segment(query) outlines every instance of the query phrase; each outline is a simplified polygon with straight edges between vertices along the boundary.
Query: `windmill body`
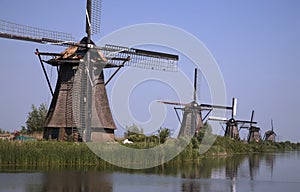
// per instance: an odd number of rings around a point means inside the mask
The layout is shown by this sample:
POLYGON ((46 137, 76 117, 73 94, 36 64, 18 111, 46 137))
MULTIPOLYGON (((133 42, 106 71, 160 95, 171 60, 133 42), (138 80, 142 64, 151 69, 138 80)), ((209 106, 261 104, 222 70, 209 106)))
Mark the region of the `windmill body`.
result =
POLYGON ((236 121, 234 121, 236 120, 232 118, 230 119, 226 122, 226 127, 225 131, 224 136, 229 137, 234 139, 238 139, 240 138, 239 135, 238 125, 236 121))
POLYGON ((229 137, 233 139, 240 139, 239 134, 238 124, 241 123, 245 123, 245 121, 237 120, 235 119, 237 107, 237 99, 235 98, 232 99, 231 117, 230 119, 225 121, 226 125, 224 136, 227 137, 229 137))
MULTIPOLYGON (((86 55, 86 49, 79 49, 79 47, 68 47, 62 54, 62 55, 50 60, 45 61, 54 66, 59 66, 59 73, 54 94, 50 106, 46 119, 44 134, 44 139, 73 140, 81 140, 84 133, 82 128, 83 126, 78 112, 80 107, 84 102, 79 93, 81 92, 84 87, 82 85, 83 73, 80 67, 80 59, 86 55)), ((93 57, 98 60, 99 70, 93 78, 94 80, 94 86, 92 90, 92 111, 91 134, 91 141, 108 141, 114 139, 114 130, 116 129, 109 106, 107 95, 104 83, 105 83, 103 73, 104 59, 98 54, 93 54, 93 57)), ((80 43, 82 44, 86 43, 87 38, 83 38, 80 43)))
POLYGON ((252 125, 256 123, 253 123, 254 114, 254 110, 252 110, 250 123, 249 127, 245 127, 243 128, 248 128, 248 132, 247 141, 249 143, 253 142, 257 142, 261 141, 261 139, 260 128, 256 126, 252 125))
POLYGON ((266 131, 264 136, 264 140, 267 141, 269 141, 276 142, 276 138, 277 134, 274 132, 273 121, 272 119, 271 122, 271 130, 266 131))
POLYGON ((275 132, 271 130, 265 132, 264 140, 266 141, 270 141, 275 142, 276 140, 276 136, 277 136, 275 132))
POLYGON ((195 102, 191 102, 190 104, 186 106, 182 109, 183 113, 183 116, 181 126, 179 132, 178 137, 188 136, 189 137, 193 137, 203 126, 202 115, 200 111, 199 112, 198 104, 195 102))
POLYGON ((250 126, 249 129, 248 135, 247 139, 248 143, 253 142, 259 142, 261 140, 260 129, 259 127, 254 126, 250 126))
POLYGON ((178 117, 179 118, 177 111, 177 109, 180 109, 183 113, 182 120, 179 119, 180 124, 180 129, 177 137, 194 137, 199 131, 203 126, 203 121, 201 111, 201 106, 197 103, 196 98, 196 91, 197 73, 197 69, 195 69, 194 78, 194 90, 193 101, 189 103, 178 103, 174 102, 160 101, 161 103, 180 106, 183 106, 179 108, 174 107, 176 113, 178 117))

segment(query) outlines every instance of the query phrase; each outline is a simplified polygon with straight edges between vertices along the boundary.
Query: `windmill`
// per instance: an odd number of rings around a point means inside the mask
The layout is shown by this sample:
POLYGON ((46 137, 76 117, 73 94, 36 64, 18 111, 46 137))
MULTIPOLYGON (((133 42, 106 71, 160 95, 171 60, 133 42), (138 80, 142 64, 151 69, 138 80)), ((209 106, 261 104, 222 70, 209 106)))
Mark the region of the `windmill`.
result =
POLYGON ((264 136, 263 140, 268 141, 270 141, 275 142, 276 140, 276 136, 278 135, 274 132, 273 121, 271 118, 271 130, 266 131, 264 136))
POLYGON ((181 107, 174 107, 175 112, 179 121, 181 125, 179 132, 178 137, 182 137, 184 136, 191 137, 195 136, 198 132, 203 126, 203 121, 209 114, 212 110, 214 108, 224 109, 228 109, 232 110, 232 107, 207 104, 198 104, 197 99, 197 69, 195 69, 194 76, 194 87, 193 100, 189 103, 170 102, 168 101, 158 101, 161 103, 165 104, 179 106, 183 106, 181 107), (183 112, 182 121, 180 118, 177 110, 182 110, 183 112), (208 112, 203 118, 201 112, 205 110, 209 111, 208 112))
POLYGON ((38 57, 48 84, 52 97, 44 128, 44 139, 70 140, 103 141, 112 141, 114 138, 114 131, 116 128, 110 109, 105 87, 123 66, 131 66, 154 70, 175 71, 177 68, 178 56, 170 54, 139 49, 130 48, 113 45, 106 45, 103 47, 97 47, 91 39, 92 34, 100 33, 100 14, 101 0, 87 0, 86 7, 86 23, 85 30, 86 36, 78 42, 74 42, 71 34, 47 30, 18 24, 6 21, 0 20, 0 37, 5 38, 45 44, 49 44, 69 47, 64 51, 60 53, 40 52, 37 48, 35 53, 38 57), (45 68, 44 63, 49 64, 57 69, 58 76, 55 88, 53 91, 45 68), (105 82, 103 70, 106 69, 116 68, 115 72, 105 82))
POLYGON ((222 123, 226 124, 226 127, 224 131, 225 132, 224 135, 225 137, 229 137, 233 139, 240 139, 239 134, 240 129, 239 128, 239 124, 241 124, 240 128, 241 127, 242 129, 245 125, 246 124, 251 124, 249 125, 255 124, 258 122, 253 122, 252 119, 250 121, 242 120, 235 120, 237 108, 237 100, 238 99, 234 98, 232 100, 232 108, 231 115, 230 119, 219 117, 210 116, 209 119, 210 120, 219 121, 222 123))
POLYGON ((252 125, 256 123, 253 122, 254 114, 254 110, 252 110, 250 122, 249 127, 243 126, 240 128, 248 128, 248 132, 247 141, 248 143, 253 142, 259 142, 261 140, 260 129, 259 127, 254 126, 252 125))

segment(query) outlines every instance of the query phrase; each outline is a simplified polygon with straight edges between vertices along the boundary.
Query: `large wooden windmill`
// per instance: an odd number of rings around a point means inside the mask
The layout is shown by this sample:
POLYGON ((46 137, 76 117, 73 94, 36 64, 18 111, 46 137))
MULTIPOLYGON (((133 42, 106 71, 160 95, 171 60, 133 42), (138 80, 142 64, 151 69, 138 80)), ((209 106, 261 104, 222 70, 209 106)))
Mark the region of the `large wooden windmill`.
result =
POLYGON ((78 42, 74 42, 71 34, 46 30, 13 23, 6 21, 0 20, 0 37, 12 39, 39 43, 56 45, 69 47, 65 51, 58 53, 41 52, 37 49, 35 53, 38 57, 42 67, 51 93, 53 97, 51 102, 46 120, 44 131, 44 139, 71 140, 102 141, 112 141, 114 138, 114 131, 116 128, 110 109, 105 86, 123 66, 134 66, 153 70, 175 71, 177 66, 178 56, 164 53, 124 47, 113 45, 106 45, 103 47, 97 47, 91 39, 92 35, 98 33, 100 29, 99 23, 101 0, 87 0, 86 9, 86 26, 85 28, 86 36, 78 42), (47 73, 44 67, 44 62, 57 68, 58 76, 55 89, 52 89, 47 73), (103 70, 107 68, 117 68, 116 70, 106 82, 105 80, 103 70))
POLYGON ((212 110, 214 108, 224 109, 233 110, 232 106, 223 106, 207 104, 199 104, 197 101, 197 69, 195 69, 194 78, 194 87, 193 100, 189 103, 170 102, 168 101, 158 101, 165 104, 179 106, 183 106, 181 107, 174 107, 174 109, 181 125, 180 128, 179 132, 178 137, 194 137, 203 126, 203 121, 209 114, 212 110), (183 112, 182 121, 180 118, 177 110, 182 110, 183 112), (201 112, 205 110, 209 112, 203 117, 201 112))
POLYGON ((239 134, 239 132, 241 128, 245 127, 246 124, 251 124, 249 125, 255 124, 258 122, 253 122, 252 119, 250 121, 244 120, 238 120, 234 117, 236 117, 237 105, 237 100, 238 99, 234 98, 232 100, 232 107, 231 116, 229 119, 225 118, 211 116, 210 115, 209 120, 219 121, 222 123, 226 124, 226 128, 224 130, 224 135, 225 137, 229 137, 233 139, 240 139, 239 134), (240 128, 239 127, 240 124, 240 128))

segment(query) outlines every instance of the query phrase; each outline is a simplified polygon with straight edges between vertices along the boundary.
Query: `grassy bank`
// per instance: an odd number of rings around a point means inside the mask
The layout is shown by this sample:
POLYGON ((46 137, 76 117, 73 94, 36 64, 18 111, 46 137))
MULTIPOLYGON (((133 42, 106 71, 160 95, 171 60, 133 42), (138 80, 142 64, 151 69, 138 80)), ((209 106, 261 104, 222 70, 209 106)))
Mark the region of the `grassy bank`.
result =
MULTIPOLYGON (((20 142, 0 141, 0 166, 20 166, 43 167, 49 167, 78 166, 82 167, 90 165, 105 168, 112 167, 112 165, 101 159, 90 150, 88 146, 84 143, 60 142, 34 141, 20 142)), ((196 162, 200 162, 203 157, 208 157, 218 155, 227 155, 239 153, 244 154, 258 152, 275 152, 279 151, 300 149, 300 143, 294 144, 296 143, 284 142, 276 143, 266 142, 246 144, 241 141, 236 141, 222 137, 218 137, 212 147, 205 153, 201 155, 199 153, 199 148, 200 144, 194 141, 189 144, 182 152, 173 159, 168 162, 168 164, 180 163, 193 161, 196 162)), ((153 147, 154 145, 142 142, 140 143, 135 143, 129 147, 138 148, 142 148, 153 147)), ((125 158, 120 160, 126 162, 125 158)))
POLYGON ((225 137, 217 137, 217 138, 214 144, 205 155, 207 156, 212 155, 216 155, 225 153, 230 155, 231 154, 246 154, 250 153, 271 152, 276 152, 292 150, 299 150, 300 148, 300 143, 292 143, 288 141, 284 142, 279 142, 261 141, 258 143, 255 142, 248 144, 243 141, 232 140, 232 139, 225 137))

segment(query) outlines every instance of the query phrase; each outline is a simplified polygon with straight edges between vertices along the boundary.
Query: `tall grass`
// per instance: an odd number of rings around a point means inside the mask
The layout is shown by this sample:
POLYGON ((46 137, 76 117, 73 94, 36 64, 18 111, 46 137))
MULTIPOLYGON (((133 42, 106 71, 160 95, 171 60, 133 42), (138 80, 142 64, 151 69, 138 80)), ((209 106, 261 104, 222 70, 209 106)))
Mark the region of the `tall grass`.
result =
MULTIPOLYGON (((18 141, 14 142, 8 141, 0 141, 0 166, 19 166, 42 167, 54 167, 75 166, 79 167, 90 166, 96 166, 102 168, 113 167, 111 164, 101 159, 90 150, 88 146, 84 143, 60 142, 36 141, 30 141, 22 142, 18 141)), ((296 144, 288 142, 275 143, 267 142, 246 144, 241 141, 235 141, 228 138, 218 137, 213 146, 204 154, 200 155, 198 151, 198 147, 200 144, 195 141, 191 142, 181 153, 167 163, 168 165, 192 161, 195 162, 201 162, 202 157, 208 157, 214 155, 223 154, 227 155, 237 153, 268 152, 272 152, 286 150, 300 149, 300 143, 296 144)), ((144 144, 146 143, 139 144, 137 143, 131 147, 140 149, 148 147, 153 147, 157 144, 144 144)), ((132 154, 128 154, 127 157, 120 157, 119 161, 124 164, 132 162, 127 162, 129 158, 132 154)), ((138 159, 137 163, 148 163, 149 159, 138 159)), ((176 143, 172 144, 176 147, 176 143)), ((156 154, 149 154, 150 156, 156 154)), ((162 160, 158 159, 158 161, 164 161, 162 160)), ((167 154, 169 151, 165 151, 167 154)))
POLYGON ((0 165, 9 165, 32 166, 36 167, 49 166, 55 166, 74 165, 78 166, 91 165, 106 165, 106 162, 102 160, 92 153, 87 146, 83 143, 57 142, 35 141, 18 142, 0 141, 0 165))

